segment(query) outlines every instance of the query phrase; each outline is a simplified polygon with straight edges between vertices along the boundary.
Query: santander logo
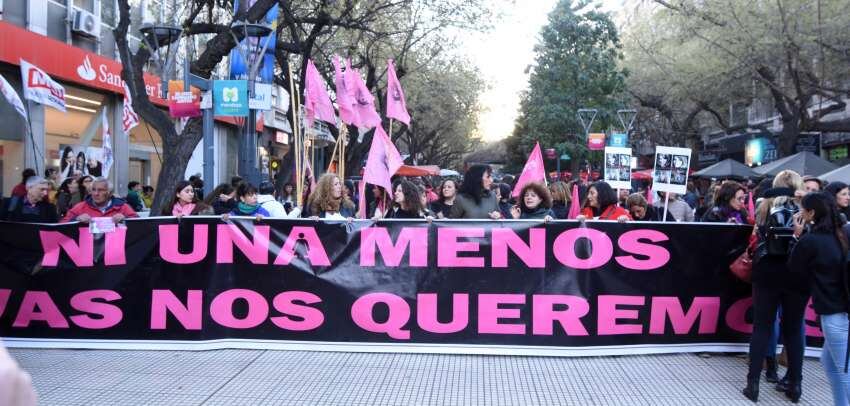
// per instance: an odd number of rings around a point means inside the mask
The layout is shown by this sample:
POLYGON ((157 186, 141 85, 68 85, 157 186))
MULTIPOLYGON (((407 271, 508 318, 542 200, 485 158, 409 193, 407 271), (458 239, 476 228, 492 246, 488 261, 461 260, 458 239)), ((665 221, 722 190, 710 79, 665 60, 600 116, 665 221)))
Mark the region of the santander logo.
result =
POLYGON ((88 55, 86 55, 82 65, 77 67, 77 72, 78 76, 84 80, 89 81, 94 80, 96 76, 96 73, 92 66, 90 59, 89 59, 88 55))

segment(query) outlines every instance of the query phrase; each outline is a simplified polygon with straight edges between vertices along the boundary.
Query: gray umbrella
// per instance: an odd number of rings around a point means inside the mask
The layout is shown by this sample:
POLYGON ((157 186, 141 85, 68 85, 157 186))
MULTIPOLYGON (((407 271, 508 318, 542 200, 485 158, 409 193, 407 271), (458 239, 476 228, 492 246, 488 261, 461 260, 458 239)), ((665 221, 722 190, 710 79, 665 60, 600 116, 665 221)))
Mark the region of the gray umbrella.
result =
POLYGON ((850 165, 846 165, 839 168, 823 174, 819 176, 820 179, 827 182, 831 182, 840 181, 846 183, 850 183, 850 165))
POLYGON ((745 165, 732 159, 726 159, 692 174, 693 177, 714 178, 735 178, 739 179, 748 178, 756 178, 762 176, 745 165))
POLYGON ((792 170, 803 176, 807 175, 818 176, 837 168, 837 166, 822 158, 808 151, 804 151, 755 168, 754 171, 762 175, 773 176, 784 170, 792 170))

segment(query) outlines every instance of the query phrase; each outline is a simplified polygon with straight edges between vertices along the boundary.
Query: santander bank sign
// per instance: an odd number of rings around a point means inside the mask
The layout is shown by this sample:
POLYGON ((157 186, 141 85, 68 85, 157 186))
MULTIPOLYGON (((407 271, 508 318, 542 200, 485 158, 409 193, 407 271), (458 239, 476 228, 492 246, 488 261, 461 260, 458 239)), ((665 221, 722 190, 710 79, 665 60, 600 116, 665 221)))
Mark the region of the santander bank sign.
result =
MULTIPOLYGON (((68 45, 63 42, 29 31, 6 22, 0 21, 0 38, 3 38, 3 46, 0 46, 0 61, 15 65, 22 59, 36 65, 53 78, 66 82, 70 82, 93 88, 105 90, 117 94, 124 94, 123 80, 120 75, 122 64, 117 61, 68 45)), ((147 93, 152 101, 161 105, 167 105, 166 101, 158 97, 161 84, 159 78, 145 73, 144 78, 147 93)))

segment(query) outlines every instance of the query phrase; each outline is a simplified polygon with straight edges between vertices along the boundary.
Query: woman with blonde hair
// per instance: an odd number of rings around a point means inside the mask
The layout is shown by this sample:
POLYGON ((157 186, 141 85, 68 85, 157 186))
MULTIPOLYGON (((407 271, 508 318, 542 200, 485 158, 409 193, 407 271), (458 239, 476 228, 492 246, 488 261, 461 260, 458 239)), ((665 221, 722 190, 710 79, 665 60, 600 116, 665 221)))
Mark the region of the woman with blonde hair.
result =
POLYGON ((787 263, 794 238, 794 217, 800 210, 800 200, 805 193, 802 176, 793 171, 788 170, 778 173, 771 188, 767 190, 756 212, 756 228, 757 244, 753 256, 752 286, 753 290, 753 328, 749 351, 749 369, 746 388, 742 392, 749 399, 755 402, 758 398, 760 376, 763 362, 767 365, 766 379, 770 382, 776 382, 776 352, 769 353, 771 335, 780 305, 782 309, 781 333, 788 357, 788 366, 786 377, 777 385, 777 389, 783 391, 793 401, 799 400, 801 392, 802 367, 804 344, 804 338, 801 332, 804 315, 810 292, 807 275, 794 273, 789 270, 787 263))
POLYGON ((552 205, 551 209, 553 213, 553 217, 556 219, 566 219, 568 212, 568 205, 571 201, 571 193, 566 183, 561 181, 551 183, 548 188, 552 199, 552 205))
POLYGON ((354 218, 356 214, 353 202, 345 198, 343 191, 343 184, 338 175, 331 173, 326 173, 320 177, 315 189, 310 195, 305 206, 303 213, 303 217, 315 218, 338 219, 349 219, 354 218))

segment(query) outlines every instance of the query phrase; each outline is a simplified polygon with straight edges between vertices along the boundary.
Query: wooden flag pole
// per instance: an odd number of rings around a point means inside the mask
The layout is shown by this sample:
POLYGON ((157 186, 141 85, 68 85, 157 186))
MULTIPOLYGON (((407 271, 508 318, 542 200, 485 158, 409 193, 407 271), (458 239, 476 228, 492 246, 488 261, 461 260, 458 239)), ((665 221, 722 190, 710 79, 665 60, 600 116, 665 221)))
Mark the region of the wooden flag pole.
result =
POLYGON ((345 151, 347 140, 347 124, 343 123, 340 130, 339 143, 340 141, 340 154, 339 158, 338 171, 340 177, 344 182, 345 178, 345 151))
POLYGON ((299 86, 295 84, 291 64, 288 64, 288 69, 290 84, 290 92, 292 115, 293 121, 291 124, 292 129, 295 167, 295 173, 296 203, 298 207, 302 207, 303 199, 302 197, 303 193, 301 178, 302 168, 301 143, 299 119, 300 109, 300 105, 298 97, 299 86))
POLYGON ((669 192, 665 192, 665 196, 664 211, 662 221, 666 223, 668 207, 669 203, 669 192))
POLYGON ((304 178, 305 174, 305 163, 306 157, 304 153, 304 149, 306 145, 304 134, 302 133, 301 126, 302 122, 301 117, 301 111, 300 86, 296 85, 296 91, 295 96, 296 106, 298 113, 298 118, 296 122, 297 134, 298 132, 299 149, 298 178, 297 182, 298 184, 298 190, 299 206, 303 205, 304 178))

